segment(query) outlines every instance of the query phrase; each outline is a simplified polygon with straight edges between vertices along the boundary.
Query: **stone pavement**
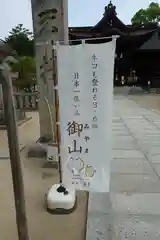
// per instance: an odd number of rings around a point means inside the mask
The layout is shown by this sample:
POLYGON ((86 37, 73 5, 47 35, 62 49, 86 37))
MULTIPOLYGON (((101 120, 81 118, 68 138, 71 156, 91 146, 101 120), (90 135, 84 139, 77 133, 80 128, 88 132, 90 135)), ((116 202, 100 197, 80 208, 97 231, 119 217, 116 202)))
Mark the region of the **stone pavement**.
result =
MULTIPOLYGON (((37 141, 40 135, 39 124, 38 112, 29 112, 28 114, 27 112, 27 117, 32 117, 32 118, 20 126, 18 126, 18 133, 20 149, 23 149, 24 147, 25 146, 32 143, 33 142, 37 141)), ((0 130, 0 159, 9 159, 8 142, 7 138, 7 134, 6 130, 0 130)))
MULTIPOLYGON (((113 220, 113 225, 112 230, 109 225, 107 207, 101 216, 104 225, 102 231, 89 238, 92 240, 102 240, 106 239, 119 240, 155 240, 160 239, 160 141, 160 116, 159 112, 148 110, 125 97, 119 95, 115 97, 114 101, 113 122, 113 157, 111 169, 111 201, 113 209, 109 220, 113 220), (103 235, 108 233, 113 237, 104 239, 103 235)), ((24 150, 21 154, 23 166, 27 210, 30 235, 31 239, 40 240, 44 239, 51 240, 54 238, 64 240, 84 240, 83 234, 85 222, 86 195, 82 192, 78 194, 78 207, 73 214, 62 216, 53 216, 48 214, 44 208, 44 196, 50 186, 58 181, 58 174, 55 169, 43 169, 44 160, 40 159, 27 158, 24 150)), ((14 206, 10 168, 10 161, 0 160, 0 167, 1 172, 0 177, 0 188, 3 193, 1 197, 0 206, 1 211, 0 218, 0 239, 10 240, 17 239, 14 206)), ((28 113, 33 119, 18 128, 19 134, 19 140, 21 147, 30 144, 38 139, 39 135, 38 113, 28 113)), ((0 130, 0 157, 8 158, 8 152, 6 131, 0 130)), ((98 212, 96 212, 95 222, 92 227, 96 230, 96 225, 100 224, 98 212)), ((100 207, 102 203, 98 202, 91 210, 100 207)))
POLYGON ((116 96, 114 102, 113 125, 113 153, 111 181, 111 200, 113 208, 113 226, 112 239, 117 240, 126 239, 130 240, 134 239, 139 240, 151 240, 160 239, 160 161, 160 116, 159 112, 149 110, 142 108, 134 102, 121 96, 116 96))

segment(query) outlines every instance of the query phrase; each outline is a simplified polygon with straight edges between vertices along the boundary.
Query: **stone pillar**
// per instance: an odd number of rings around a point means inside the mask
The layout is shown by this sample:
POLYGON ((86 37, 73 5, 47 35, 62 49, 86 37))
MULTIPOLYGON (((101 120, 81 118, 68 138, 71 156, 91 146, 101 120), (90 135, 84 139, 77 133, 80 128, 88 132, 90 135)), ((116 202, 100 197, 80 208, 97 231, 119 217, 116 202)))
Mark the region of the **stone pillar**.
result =
POLYGON ((40 125, 40 138, 46 141, 53 141, 52 128, 50 116, 52 116, 53 126, 55 123, 55 98, 53 88, 54 90, 53 81, 54 74, 53 57, 52 50, 53 46, 52 45, 54 41, 61 41, 66 44, 68 43, 68 0, 31 0, 32 6, 32 10, 33 24, 35 44, 36 55, 37 77, 38 88, 40 93, 39 109, 40 125), (45 100, 46 99, 48 100, 49 106, 45 100), (49 110, 50 109, 50 114, 49 115, 49 110))

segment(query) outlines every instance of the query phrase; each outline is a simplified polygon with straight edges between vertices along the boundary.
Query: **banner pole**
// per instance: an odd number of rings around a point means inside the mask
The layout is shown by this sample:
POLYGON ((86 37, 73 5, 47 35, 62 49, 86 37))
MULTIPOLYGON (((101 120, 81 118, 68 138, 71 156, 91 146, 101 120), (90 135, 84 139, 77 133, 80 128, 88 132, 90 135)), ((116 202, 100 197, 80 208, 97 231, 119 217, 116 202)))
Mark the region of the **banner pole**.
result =
MULTIPOLYGON (((58 155, 58 161, 59 175, 59 180, 61 185, 63 183, 62 176, 61 158, 60 151, 61 138, 60 135, 60 127, 59 120, 60 122, 59 111, 59 102, 58 87, 58 83, 57 66, 57 59, 56 48, 53 48, 53 62, 54 70, 53 77, 54 85, 54 89, 55 95, 54 93, 55 99, 55 115, 56 113, 55 119, 55 121, 56 119, 54 128, 55 130, 55 137, 54 142, 57 143, 58 155)), ((56 45, 58 48, 59 43, 57 41, 56 45)))
POLYGON ((89 192, 88 191, 84 192, 86 193, 86 200, 85 213, 86 213, 85 216, 85 221, 84 236, 84 240, 87 240, 87 229, 88 219, 88 215, 89 201, 89 192))

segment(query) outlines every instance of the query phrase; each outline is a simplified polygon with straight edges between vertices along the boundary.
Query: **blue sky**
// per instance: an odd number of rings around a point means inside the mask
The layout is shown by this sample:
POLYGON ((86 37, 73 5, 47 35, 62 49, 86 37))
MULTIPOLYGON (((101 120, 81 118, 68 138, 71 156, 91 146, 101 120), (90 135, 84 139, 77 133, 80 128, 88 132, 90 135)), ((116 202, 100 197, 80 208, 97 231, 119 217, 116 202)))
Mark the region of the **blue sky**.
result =
MULTIPOLYGON (((4 38, 13 27, 20 23, 24 24, 26 28, 32 29, 32 24, 31 11, 30 0, 1 0, 0 7, 0 38, 4 38)), ((108 4, 109 0, 68 0, 69 4, 69 26, 78 26, 93 25, 100 20, 104 11, 104 7, 108 4)), ((138 9, 147 7, 151 1, 147 0, 112 0, 113 4, 115 4, 117 8, 117 13, 121 20, 125 23, 130 23, 131 18, 138 9)), ((156 1, 159 2, 159 0, 156 1)))

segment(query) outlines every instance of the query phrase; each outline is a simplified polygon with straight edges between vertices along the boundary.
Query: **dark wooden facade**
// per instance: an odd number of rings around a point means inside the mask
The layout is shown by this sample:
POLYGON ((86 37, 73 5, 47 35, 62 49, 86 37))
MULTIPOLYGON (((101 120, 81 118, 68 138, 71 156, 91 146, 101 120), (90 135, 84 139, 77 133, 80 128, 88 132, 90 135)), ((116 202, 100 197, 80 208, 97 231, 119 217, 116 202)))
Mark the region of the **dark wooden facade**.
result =
MULTIPOLYGON (((70 40, 88 39, 93 38, 96 41, 87 41, 92 42, 98 43, 107 41, 106 39, 102 40, 96 40, 95 38, 103 38, 118 35, 119 37, 117 41, 116 55, 115 74, 115 84, 120 85, 124 79, 127 84, 132 84, 133 81, 136 81, 138 85, 146 86, 150 80, 151 86, 156 87, 160 86, 160 72, 159 68, 160 64, 160 31, 159 27, 155 24, 150 24, 146 26, 142 26, 126 25, 117 17, 116 8, 111 3, 105 7, 105 11, 103 17, 95 26, 83 27, 69 27, 69 36, 70 40)), ((73 44, 77 44, 74 41, 73 44)))

